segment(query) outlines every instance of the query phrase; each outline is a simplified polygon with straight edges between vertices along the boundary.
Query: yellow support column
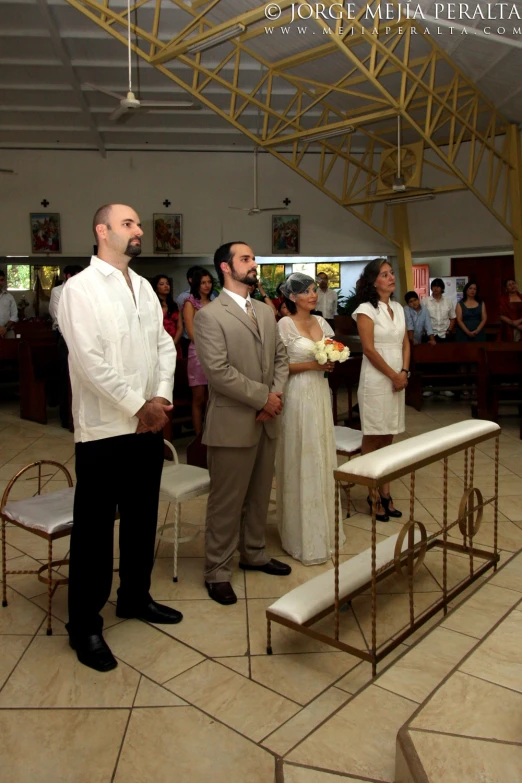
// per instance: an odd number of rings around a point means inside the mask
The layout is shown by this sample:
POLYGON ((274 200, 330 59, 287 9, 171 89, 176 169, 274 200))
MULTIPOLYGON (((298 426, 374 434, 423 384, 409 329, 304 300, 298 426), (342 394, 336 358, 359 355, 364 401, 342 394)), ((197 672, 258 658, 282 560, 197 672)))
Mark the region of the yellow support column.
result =
POLYGON ((510 141, 509 150, 510 159, 513 165, 510 175, 510 195, 511 213, 513 233, 514 265, 514 271, 515 277, 522 285, 522 164, 521 141, 520 132, 516 124, 510 124, 508 131, 510 141))
POLYGON ((398 204, 390 208, 393 210, 395 233, 395 237, 399 244, 397 253, 399 277, 402 300, 406 292, 414 289, 414 285, 412 265, 412 256, 410 240, 407 207, 403 204, 398 204))

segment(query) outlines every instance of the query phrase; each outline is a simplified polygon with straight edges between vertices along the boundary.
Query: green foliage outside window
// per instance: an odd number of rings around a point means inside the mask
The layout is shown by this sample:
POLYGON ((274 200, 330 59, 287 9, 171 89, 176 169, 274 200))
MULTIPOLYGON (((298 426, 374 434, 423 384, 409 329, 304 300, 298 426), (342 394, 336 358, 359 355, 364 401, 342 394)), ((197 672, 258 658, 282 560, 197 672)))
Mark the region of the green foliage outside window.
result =
POLYGON ((31 266, 22 264, 8 264, 6 272, 7 276, 7 286, 8 290, 31 290, 31 266))

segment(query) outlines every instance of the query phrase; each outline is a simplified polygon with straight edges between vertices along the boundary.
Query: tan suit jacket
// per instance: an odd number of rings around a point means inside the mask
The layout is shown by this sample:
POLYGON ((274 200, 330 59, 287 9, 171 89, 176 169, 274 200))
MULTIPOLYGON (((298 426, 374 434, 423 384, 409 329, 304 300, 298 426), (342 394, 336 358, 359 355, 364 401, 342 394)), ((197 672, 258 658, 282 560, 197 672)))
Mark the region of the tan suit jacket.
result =
POLYGON ((263 427, 270 438, 275 438, 279 433, 279 416, 265 423, 256 422, 256 416, 266 403, 269 392, 283 392, 289 373, 286 350, 280 338, 272 309, 263 303, 252 299, 259 329, 259 335, 255 326, 240 306, 223 290, 219 297, 197 312, 194 319, 194 339, 197 355, 209 383, 209 400, 203 437, 203 443, 209 446, 234 447, 249 447, 258 443, 263 427))

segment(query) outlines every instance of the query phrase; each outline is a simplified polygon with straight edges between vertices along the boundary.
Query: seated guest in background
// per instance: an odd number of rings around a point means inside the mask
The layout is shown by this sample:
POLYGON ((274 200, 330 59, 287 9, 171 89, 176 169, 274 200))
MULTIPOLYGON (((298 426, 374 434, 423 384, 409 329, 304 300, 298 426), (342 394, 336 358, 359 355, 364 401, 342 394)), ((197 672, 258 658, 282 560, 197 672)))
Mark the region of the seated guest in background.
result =
POLYGON ((163 315, 151 284, 128 268, 130 260, 140 255, 142 231, 139 216, 130 206, 114 204, 98 208, 92 223, 99 255, 93 256, 89 267, 65 285, 58 310, 58 323, 68 346, 72 389, 77 482, 75 490, 69 573, 69 640, 81 663, 103 673, 118 665, 102 635, 103 620, 100 613, 110 596, 113 576, 114 516, 119 509, 120 581, 115 615, 121 618, 137 618, 150 623, 178 623, 183 616, 172 608, 155 603, 149 594, 154 558, 159 496, 164 450, 162 431, 170 415, 176 356, 173 342, 163 327, 163 315))
POLYGON ((505 292, 502 296, 500 302, 501 340, 511 342, 517 342, 521 340, 522 320, 522 295, 519 293, 516 281, 512 278, 508 278, 504 283, 505 292))
POLYGON ((193 274, 190 294, 184 305, 183 316, 186 330, 190 340, 188 355, 188 381, 192 391, 192 418, 194 429, 198 436, 203 430, 203 413, 208 395, 208 382, 198 359, 194 342, 193 329, 194 317, 197 311, 210 303, 214 282, 210 274, 203 267, 197 267, 193 274))
POLYGON ((317 281, 319 284, 318 295, 318 299, 316 307, 316 312, 322 315, 332 328, 334 328, 334 318, 337 312, 337 293, 335 290, 328 287, 328 277, 325 272, 320 272, 317 276, 317 281))
POLYGON ((6 279, 5 272, 0 269, 0 339, 5 338, 14 325, 18 320, 18 311, 15 299, 12 295, 5 290, 6 286, 6 279))
POLYGON ((408 291, 405 296, 406 305, 404 308, 406 327, 410 341, 415 345, 419 344, 427 340, 430 344, 435 345, 436 343, 433 332, 429 311, 420 302, 416 291, 408 291))
POLYGON ((279 306, 277 313, 276 320, 278 321, 282 319, 282 318, 290 315, 290 311, 289 311, 285 301, 283 300, 279 306))
POLYGON ((69 378, 68 355, 67 345, 60 330, 58 322, 58 306, 65 286, 68 280, 83 271, 83 267, 79 265, 69 265, 64 268, 63 273, 64 282, 52 289, 49 304, 49 313, 53 320, 53 329, 56 333, 59 368, 59 410, 61 425, 64 429, 69 429, 70 425, 69 404, 69 378))
MULTIPOLYGON (((191 288, 193 276, 197 270, 207 271, 201 266, 197 265, 189 268, 186 274, 187 281, 189 285, 189 288, 181 293, 177 298, 177 303, 180 313, 184 315, 184 307, 185 303, 191 294, 191 288)), ((183 357, 187 357, 190 344, 191 341, 186 329, 185 323, 183 323, 183 328, 182 337, 180 342, 183 357)), ((211 296, 211 300, 217 296, 216 292, 212 291, 211 296)))
POLYGON ((457 342, 477 342, 486 340, 486 336, 484 330, 487 320, 486 305, 477 297, 477 284, 469 281, 464 288, 462 300, 457 304, 456 309, 457 326, 456 339, 457 342))
MULTIPOLYGON (((402 433, 405 429, 405 390, 409 379, 410 343, 405 326, 405 319, 403 307, 392 300, 395 284, 395 277, 391 265, 384 259, 379 258, 367 263, 357 283, 356 289, 359 306, 351 316, 357 323, 363 350, 363 356, 358 393, 363 438, 361 451, 363 455, 392 444, 394 434, 402 433)), ((401 517, 402 513, 395 508, 390 493, 390 485, 379 486, 380 497, 377 501, 376 518, 380 521, 388 521, 390 517, 401 517)), ((372 508, 372 501, 368 495, 367 502, 372 508)))
POLYGON ((436 342, 445 342, 454 327, 456 318, 455 308, 451 300, 444 296, 445 286, 443 280, 439 278, 435 278, 431 284, 431 296, 426 297, 422 300, 421 304, 426 307, 430 315, 431 322, 436 342))
POLYGON ((274 303, 268 296, 264 290, 262 284, 259 279, 256 284, 249 286, 249 296, 263 302, 271 307, 274 313, 274 316, 277 316, 277 309, 274 303))
POLYGON ((155 277, 152 282, 152 286, 157 295, 161 305, 163 314, 163 324, 165 329, 173 339, 177 354, 177 358, 181 358, 181 349, 180 342, 183 331, 183 322, 179 308, 172 296, 170 283, 168 277, 160 274, 155 277))
POLYGON ((52 288, 49 304, 49 313, 53 321, 53 330, 59 329, 57 320, 58 306, 65 285, 70 278, 83 271, 83 267, 79 265, 67 265, 63 270, 63 283, 52 288))

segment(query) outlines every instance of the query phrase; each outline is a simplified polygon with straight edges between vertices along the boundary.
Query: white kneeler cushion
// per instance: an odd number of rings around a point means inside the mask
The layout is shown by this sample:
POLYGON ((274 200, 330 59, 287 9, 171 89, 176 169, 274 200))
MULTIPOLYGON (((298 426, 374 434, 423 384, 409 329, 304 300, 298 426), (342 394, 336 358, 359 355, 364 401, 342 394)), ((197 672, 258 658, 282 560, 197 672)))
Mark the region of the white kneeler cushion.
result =
POLYGON ((73 512, 75 488, 71 487, 44 494, 37 495, 27 499, 8 502, 3 509, 3 514, 10 519, 17 522, 27 528, 41 531, 51 535, 73 526, 73 512))

